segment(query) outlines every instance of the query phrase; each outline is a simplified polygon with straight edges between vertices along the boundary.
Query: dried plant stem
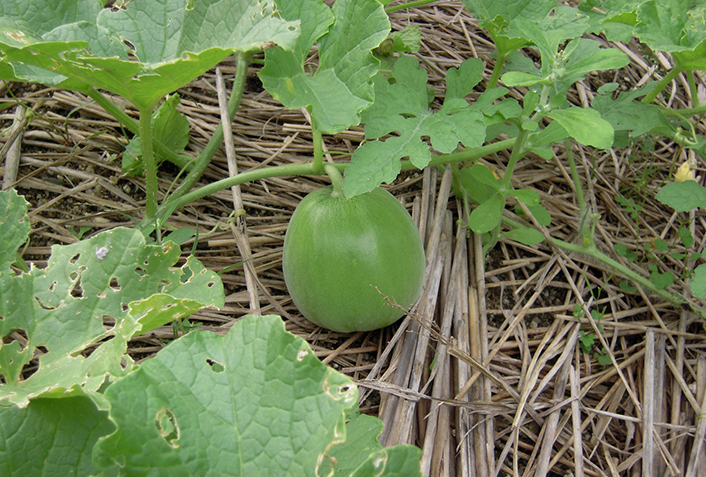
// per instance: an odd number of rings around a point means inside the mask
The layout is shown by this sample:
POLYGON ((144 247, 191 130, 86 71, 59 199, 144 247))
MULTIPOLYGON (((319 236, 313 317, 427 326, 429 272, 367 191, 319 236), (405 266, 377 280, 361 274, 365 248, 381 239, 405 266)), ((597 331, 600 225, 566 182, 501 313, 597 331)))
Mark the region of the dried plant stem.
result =
MULTIPOLYGON (((252 264, 251 248, 248 239, 247 227, 245 218, 246 212, 243 205, 242 194, 239 185, 233 185, 231 191, 235 214, 235 218, 229 224, 244 264, 244 271, 247 291, 250 297, 250 313, 260 315, 260 309, 255 268, 252 264)), ((229 173, 231 177, 238 175, 237 159, 236 159, 226 90, 221 71, 217 67, 216 72, 216 81, 221 117, 221 121, 229 173)))

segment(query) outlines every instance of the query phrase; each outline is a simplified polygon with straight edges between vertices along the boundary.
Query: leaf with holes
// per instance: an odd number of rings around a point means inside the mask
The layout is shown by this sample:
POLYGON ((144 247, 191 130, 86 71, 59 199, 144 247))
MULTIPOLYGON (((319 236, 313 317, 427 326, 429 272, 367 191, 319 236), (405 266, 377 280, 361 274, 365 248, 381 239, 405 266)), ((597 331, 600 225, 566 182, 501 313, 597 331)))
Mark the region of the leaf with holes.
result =
MULTIPOLYGON (((16 252, 19 247, 26 241, 31 229, 30 222, 26 215, 28 204, 24 197, 18 195, 13 188, 8 191, 0 194, 0 276, 7 273, 11 273, 10 266, 15 262, 16 252)), ((0 288, 0 297, 3 291, 0 288)))
POLYGON ((285 331, 283 320, 276 316, 248 316, 238 321, 224 337, 208 331, 194 331, 173 342, 127 376, 109 387, 104 395, 110 403, 110 419, 118 429, 99 442, 94 452, 94 463, 106 476, 118 471, 127 475, 147 475, 169 468, 169 475, 271 475, 304 476, 318 475, 319 466, 330 464, 327 455, 331 446, 346 439, 345 412, 356 404, 358 391, 351 379, 322 364, 305 341, 285 331))
MULTIPOLYGON (((181 267, 174 267, 181 254, 179 247, 169 241, 162 245, 148 245, 139 230, 117 228, 71 245, 55 246, 45 268, 31 268, 29 272, 15 273, 5 265, 0 271, 0 371, 7 383, 0 387, 0 402, 26 406, 29 399, 47 393, 59 394, 72 390, 78 393, 97 389, 109 374, 118 376, 126 373, 131 361, 125 354, 127 342, 132 336, 188 315, 205 306, 224 306, 223 284, 216 274, 208 270, 195 258, 189 257, 181 267), (24 381, 18 379, 23 366, 38 355, 38 370, 24 381), (88 358, 81 354, 90 351, 88 358)), ((27 239, 27 227, 16 227, 17 210, 13 209, 12 213, 1 217, 0 230, 6 243, 15 245, 27 239)), ((1 192, 0 205, 9 198, 27 222, 26 203, 22 204, 12 193, 1 192)))
POLYGON ((384 428, 381 420, 372 416, 361 414, 346 422, 346 441, 334 447, 329 455, 333 458, 335 475, 340 476, 354 476, 381 475, 390 476, 397 475, 407 477, 420 476, 419 462, 421 450, 415 446, 403 445, 385 449, 380 443, 378 438, 384 428))

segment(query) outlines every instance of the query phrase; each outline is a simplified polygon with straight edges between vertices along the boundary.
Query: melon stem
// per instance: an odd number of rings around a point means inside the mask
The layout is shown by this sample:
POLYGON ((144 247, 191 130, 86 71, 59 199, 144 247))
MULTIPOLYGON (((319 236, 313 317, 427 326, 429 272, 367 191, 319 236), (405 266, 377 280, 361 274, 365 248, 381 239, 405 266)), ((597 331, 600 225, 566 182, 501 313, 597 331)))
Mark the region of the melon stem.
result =
POLYGON ((344 197, 343 188, 343 177, 337 168, 333 164, 327 163, 324 166, 324 170, 331 180, 333 188, 331 195, 333 197, 344 197))

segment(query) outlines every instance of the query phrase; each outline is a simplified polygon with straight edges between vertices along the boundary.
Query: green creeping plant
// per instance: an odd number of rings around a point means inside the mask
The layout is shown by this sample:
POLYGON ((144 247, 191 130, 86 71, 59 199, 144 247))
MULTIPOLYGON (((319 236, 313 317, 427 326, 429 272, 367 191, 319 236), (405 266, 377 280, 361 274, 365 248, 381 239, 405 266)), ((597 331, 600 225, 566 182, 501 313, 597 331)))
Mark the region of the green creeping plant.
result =
POLYGON ((390 193, 380 188, 348 199, 335 193, 331 186, 313 192, 304 198, 293 214, 285 238, 283 257, 283 271, 286 284, 294 303, 303 315, 315 324, 339 332, 367 331, 384 327, 398 320, 405 312, 388 304, 382 294, 407 309, 420 297, 424 277, 425 257, 420 235, 408 212, 390 193))

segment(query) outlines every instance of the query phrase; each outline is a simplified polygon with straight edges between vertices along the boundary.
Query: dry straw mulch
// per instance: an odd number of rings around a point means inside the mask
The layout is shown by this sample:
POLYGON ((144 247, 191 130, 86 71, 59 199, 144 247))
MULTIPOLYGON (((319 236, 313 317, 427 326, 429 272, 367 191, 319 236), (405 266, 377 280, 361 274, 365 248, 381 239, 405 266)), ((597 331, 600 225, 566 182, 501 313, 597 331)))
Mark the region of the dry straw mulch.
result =
MULTIPOLYGON (((430 169, 401 176, 389 189, 408 206, 425 240, 428 262, 425 290, 417 307, 403 321, 380 331, 343 335, 315 328, 299 316, 286 292, 281 271, 282 244, 289 217, 304 195, 326 183, 321 177, 274 178, 243 185, 238 195, 224 190, 174 213, 169 226, 198 228, 200 235, 194 254, 209 268, 219 271, 251 255, 245 271, 241 266, 222 275, 228 297, 223 310, 204 310, 191 318, 204 328, 223 333, 240 317, 252 312, 283 315, 289 330, 305 338, 323 361, 359 382, 361 410, 384 420, 383 444, 411 443, 423 448, 423 475, 623 476, 706 475, 703 444, 706 419, 700 419, 706 385, 706 335, 698 318, 641 292, 626 295, 612 271, 583 257, 568 254, 544 244, 530 247, 503 240, 483 262, 480 239, 462 226, 468 211, 452 194, 449 170, 430 169), (578 340, 590 332, 597 337, 593 352, 605 347, 611 364, 601 364, 593 354, 583 354, 578 340), (227 220, 236 199, 247 209, 245 234, 227 220), (600 309, 605 315, 599 324, 589 312, 600 309)), ((21 146, 7 156, 20 162, 16 181, 9 166, 2 175, 30 200, 33 232, 24 258, 43 267, 51 245, 76 242, 75 232, 93 234, 118 226, 135 224, 143 210, 143 182, 120 174, 120 155, 126 142, 118 123, 80 94, 45 87, 10 84, 0 87, 3 102, 21 101, 38 113, 21 138, 21 146)), ((597 245, 609 253, 618 242, 639 253, 657 236, 671 243, 680 226, 688 223, 696 240, 693 251, 704 249, 704 215, 674 214, 653 199, 657 188, 687 156, 676 144, 656 138, 651 151, 641 146, 603 151, 575 148, 591 205, 601 216, 596 232, 597 245), (616 195, 632 196, 643 211, 634 217, 616 203, 616 195)), ((231 131, 239 171, 308 160, 312 154, 310 127, 303 111, 288 111, 261 90, 255 68, 231 131)), ((493 46, 459 3, 441 3, 392 15, 395 29, 418 23, 424 36, 419 57, 439 98, 443 97, 443 73, 469 57, 482 57, 491 73, 493 46)), ((552 215, 549 235, 573 242, 579 220, 573 187, 560 146, 552 162, 527 155, 514 173, 515 187, 535 188, 552 215)), ((211 72, 180 91, 182 107, 193 128, 189 152, 195 155, 203 147, 220 120, 215 73, 211 72)), ((630 54, 633 64, 609 77, 591 76, 570 94, 574 104, 587 104, 601 83, 617 80, 625 90, 657 78, 668 57, 654 57, 633 43, 615 46, 630 54)), ((137 361, 153 355, 174 335, 171 326, 134 340, 129 351, 137 361)), ((360 127, 325 139, 327 150, 351 153, 363 137, 360 127)), ((226 151, 223 147, 201 181, 205 183, 229 176, 226 151)), ((683 77, 670 86, 672 108, 691 106, 683 77)), ((166 194, 177 172, 165 164, 160 174, 161 191, 166 194)), ((17 122, 14 106, 3 106, 0 117, 3 129, 17 122)), ((509 154, 499 153, 482 161, 502 173, 509 154)), ((220 65, 228 88, 233 72, 232 61, 220 65)), ((667 259, 659 266, 681 273, 680 263, 667 259)), ((671 290, 685 295, 683 284, 677 283, 671 290)), ((193 240, 183 245, 185 257, 193 247, 193 240)), ((520 100, 523 91, 511 92, 520 100)))

